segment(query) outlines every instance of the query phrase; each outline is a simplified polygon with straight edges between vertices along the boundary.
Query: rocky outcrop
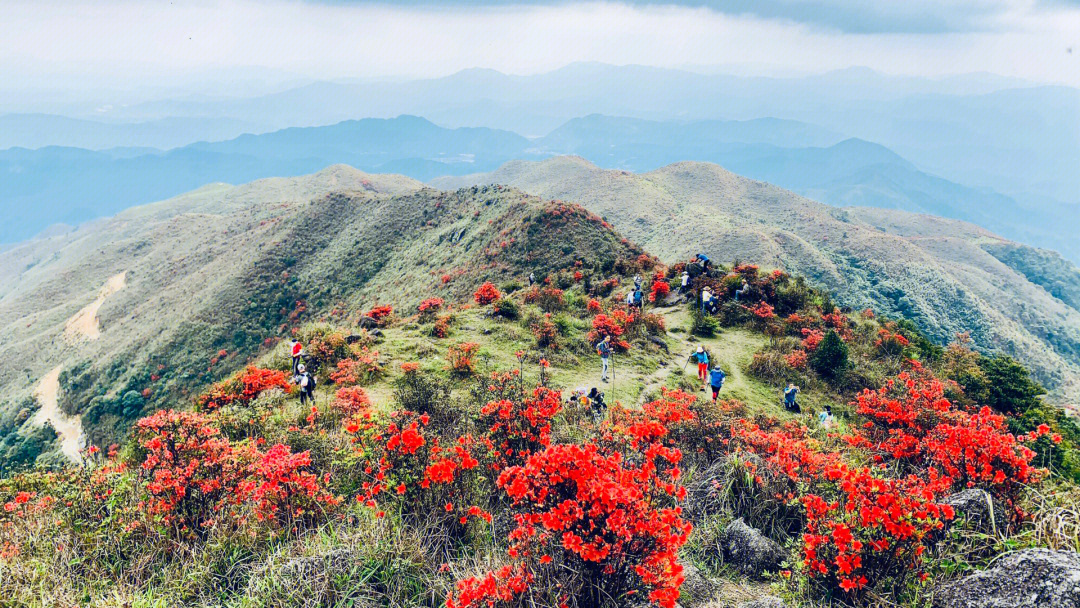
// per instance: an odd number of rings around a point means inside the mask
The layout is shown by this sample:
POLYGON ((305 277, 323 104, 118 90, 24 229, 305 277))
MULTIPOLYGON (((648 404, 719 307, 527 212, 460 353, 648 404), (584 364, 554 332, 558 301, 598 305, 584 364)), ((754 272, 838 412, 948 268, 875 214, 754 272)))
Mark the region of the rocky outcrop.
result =
POLYGON ((696 608, 708 604, 717 594, 719 590, 719 585, 699 571, 696 567, 690 564, 683 564, 683 574, 685 579, 680 589, 679 605, 685 608, 696 608))
POLYGON ((957 518, 963 517, 964 527, 978 532, 991 533, 1004 530, 1006 525, 1005 508, 1001 503, 993 499, 984 489, 973 488, 948 496, 942 502, 951 506, 957 511, 957 518))
POLYGON ((991 568, 943 585, 936 590, 932 604, 934 608, 1075 608, 1080 606, 1080 554, 1069 551, 1056 551, 1045 549, 1029 549, 1009 554, 996 561, 991 568))
POLYGON ((745 576, 756 577, 767 571, 774 572, 779 570, 782 563, 788 556, 781 546, 767 537, 758 530, 747 525, 741 517, 731 523, 725 528, 721 541, 725 560, 735 566, 737 570, 745 576))

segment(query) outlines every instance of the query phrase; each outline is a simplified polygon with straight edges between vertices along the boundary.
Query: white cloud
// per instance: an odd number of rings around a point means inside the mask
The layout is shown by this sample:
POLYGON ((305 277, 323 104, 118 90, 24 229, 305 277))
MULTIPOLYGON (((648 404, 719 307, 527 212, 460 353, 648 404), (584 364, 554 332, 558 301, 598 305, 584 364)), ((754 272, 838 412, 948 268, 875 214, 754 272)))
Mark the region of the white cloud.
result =
POLYGON ((860 64, 891 73, 933 76, 979 71, 1080 86, 1080 9, 1065 3, 1018 2, 981 18, 991 21, 989 28, 931 33, 847 33, 799 20, 733 14, 686 6, 592 3, 447 8, 416 6, 317 4, 271 0, 200 0, 176 3, 136 0, 0 2, 0 74, 18 74, 25 88, 56 86, 56 77, 75 78, 66 85, 167 86, 206 70, 261 67, 309 78, 328 78, 445 75, 467 67, 486 67, 517 74, 543 72, 578 60, 663 66, 751 64, 792 71, 823 71, 860 64))

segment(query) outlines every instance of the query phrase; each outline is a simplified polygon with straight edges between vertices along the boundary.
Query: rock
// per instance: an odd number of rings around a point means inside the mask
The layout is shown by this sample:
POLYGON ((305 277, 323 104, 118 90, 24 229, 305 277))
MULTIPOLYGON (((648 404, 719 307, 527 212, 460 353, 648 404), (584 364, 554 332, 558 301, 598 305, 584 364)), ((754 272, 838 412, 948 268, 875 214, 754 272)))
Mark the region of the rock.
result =
POLYGON ((1080 554, 1070 551, 1057 551, 1046 549, 1028 549, 1006 555, 995 562, 991 568, 940 586, 934 594, 932 606, 936 608, 1075 608, 1080 606, 1080 554))
POLYGON ((667 345, 660 337, 650 335, 646 338, 652 343, 655 344, 661 348, 665 353, 670 352, 667 345))
POLYGON ((987 533, 1004 530, 1006 522, 1004 505, 993 499, 984 489, 972 488, 950 495, 943 500, 943 504, 948 504, 958 511, 957 518, 963 517, 965 521, 965 528, 987 533))
POLYGON ((747 525, 741 517, 732 522, 725 528, 721 541, 725 559, 731 563, 745 576, 756 577, 766 571, 778 571, 782 562, 786 559, 787 555, 781 546, 767 537, 758 530, 747 525))
POLYGON ((707 577, 691 564, 683 564, 683 574, 685 579, 680 589, 679 603, 686 608, 694 608, 705 605, 715 597, 719 590, 718 584, 707 577))
POLYGON ((744 476, 750 471, 765 471, 765 463, 758 455, 748 452, 741 452, 722 457, 710 465, 703 474, 697 475, 687 488, 688 494, 685 508, 692 522, 699 523, 710 516, 731 510, 730 497, 726 492, 733 475, 744 476))
POLYGON ((373 328, 369 333, 369 335, 375 338, 380 338, 383 336, 383 332, 378 328, 373 328))
POLYGON ((362 316, 359 322, 359 326, 364 329, 373 329, 378 326, 378 322, 374 317, 366 316, 362 316))
POLYGON ((750 601, 742 602, 737 605, 737 608, 786 608, 785 604, 780 598, 773 596, 764 596, 750 601))

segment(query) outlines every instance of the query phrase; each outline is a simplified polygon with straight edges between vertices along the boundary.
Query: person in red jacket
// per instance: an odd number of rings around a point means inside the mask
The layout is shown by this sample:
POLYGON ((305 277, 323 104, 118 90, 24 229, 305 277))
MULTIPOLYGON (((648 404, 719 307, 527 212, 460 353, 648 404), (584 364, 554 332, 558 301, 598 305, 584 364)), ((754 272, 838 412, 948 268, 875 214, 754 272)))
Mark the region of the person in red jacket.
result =
POLYGON ((298 366, 304 353, 302 344, 293 338, 290 345, 290 350, 292 361, 292 372, 294 376, 298 374, 298 366))

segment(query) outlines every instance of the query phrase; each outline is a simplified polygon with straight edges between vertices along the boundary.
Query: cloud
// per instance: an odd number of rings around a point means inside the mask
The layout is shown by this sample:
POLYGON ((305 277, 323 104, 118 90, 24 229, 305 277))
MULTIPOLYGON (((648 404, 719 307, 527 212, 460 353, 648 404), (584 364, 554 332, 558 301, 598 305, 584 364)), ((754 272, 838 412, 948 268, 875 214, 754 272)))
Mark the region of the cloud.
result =
POLYGON ((930 0, 867 3, 859 0, 740 0, 731 2, 631 3, 594 2, 588 3, 541 2, 510 5, 479 0, 454 5, 438 2, 352 3, 273 0, 198 0, 170 3, 135 0, 2 0, 4 18, 0 23, 0 76, 21 86, 170 86, 208 72, 256 74, 258 78, 433 77, 476 66, 519 74, 547 71, 577 61, 666 66, 743 64, 790 72, 819 72, 862 64, 889 73, 931 76, 980 71, 1080 86, 1080 54, 1064 52, 1080 40, 1080 10, 1061 1, 999 2, 968 0, 942 8, 930 0))

